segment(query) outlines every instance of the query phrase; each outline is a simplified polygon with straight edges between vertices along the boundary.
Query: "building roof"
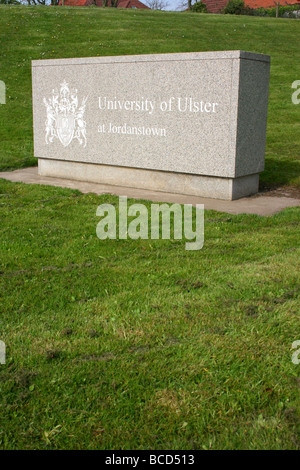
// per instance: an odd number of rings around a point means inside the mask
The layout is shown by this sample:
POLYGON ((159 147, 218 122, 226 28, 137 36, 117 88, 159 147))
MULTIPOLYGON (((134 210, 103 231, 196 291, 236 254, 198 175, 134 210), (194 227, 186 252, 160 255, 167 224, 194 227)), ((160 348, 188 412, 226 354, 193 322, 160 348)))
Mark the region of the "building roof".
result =
MULTIPOLYGON (((102 7, 103 5, 103 0, 65 0, 64 2, 65 6, 89 6, 94 4, 97 6, 102 7)), ((118 7, 119 8, 149 9, 149 7, 145 5, 141 2, 138 0, 119 0, 118 7)), ((58 5, 62 5, 62 0, 60 0, 58 5)), ((108 0, 108 5, 110 5, 110 0, 108 0)))
POLYGON ((300 0, 250 0, 243 0, 245 1, 245 5, 251 7, 249 8, 255 9, 263 7, 264 8, 268 8, 272 7, 272 8, 276 7, 276 5, 277 1, 278 1, 281 6, 300 4, 300 0))
MULTIPOLYGON (((85 6, 87 2, 87 0, 65 0, 64 4, 67 6, 85 6)), ((62 5, 62 0, 60 0, 59 3, 59 5, 62 5)))
MULTIPOLYGON (((209 13, 220 13, 225 7, 229 0, 202 0, 206 5, 207 9, 209 13)), ((265 8, 276 7, 276 0, 244 0, 245 5, 253 9, 257 9, 262 7, 265 8)), ((278 0, 280 5, 284 6, 289 5, 300 5, 300 0, 278 0)))

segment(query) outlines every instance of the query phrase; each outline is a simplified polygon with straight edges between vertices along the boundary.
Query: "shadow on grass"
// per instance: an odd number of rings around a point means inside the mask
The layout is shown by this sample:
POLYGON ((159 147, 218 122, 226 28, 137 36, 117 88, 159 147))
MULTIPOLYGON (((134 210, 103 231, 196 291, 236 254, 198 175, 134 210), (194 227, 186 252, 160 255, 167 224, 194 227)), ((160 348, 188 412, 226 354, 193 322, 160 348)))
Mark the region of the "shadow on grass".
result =
POLYGON ((283 185, 300 186, 300 182, 296 182, 296 179, 300 177, 300 161, 296 161, 280 160, 270 158, 266 158, 265 165, 265 170, 261 173, 260 178, 260 190, 275 189, 283 185))
POLYGON ((36 166, 38 165, 38 159, 34 157, 29 157, 25 159, 20 161, 21 160, 16 160, 16 162, 14 162, 10 161, 9 164, 0 163, 0 172, 5 172, 12 171, 20 169, 25 168, 36 166))

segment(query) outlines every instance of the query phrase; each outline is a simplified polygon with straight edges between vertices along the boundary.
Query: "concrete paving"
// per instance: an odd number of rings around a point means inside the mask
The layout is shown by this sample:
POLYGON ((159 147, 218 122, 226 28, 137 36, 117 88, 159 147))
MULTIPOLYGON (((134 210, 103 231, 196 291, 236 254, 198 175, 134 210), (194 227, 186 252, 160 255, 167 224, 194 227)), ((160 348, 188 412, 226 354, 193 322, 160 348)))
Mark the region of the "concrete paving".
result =
POLYGON ((108 194, 127 196, 128 198, 149 200, 155 202, 163 202, 187 204, 204 204, 205 210, 214 210, 234 214, 256 214, 262 216, 270 216, 288 207, 300 206, 300 199, 282 196, 269 196, 264 193, 260 193, 254 196, 239 199, 233 201, 229 201, 177 194, 124 187, 78 181, 51 177, 39 176, 37 166, 8 172, 0 172, 0 178, 15 182, 55 186, 73 189, 76 189, 83 193, 108 194))

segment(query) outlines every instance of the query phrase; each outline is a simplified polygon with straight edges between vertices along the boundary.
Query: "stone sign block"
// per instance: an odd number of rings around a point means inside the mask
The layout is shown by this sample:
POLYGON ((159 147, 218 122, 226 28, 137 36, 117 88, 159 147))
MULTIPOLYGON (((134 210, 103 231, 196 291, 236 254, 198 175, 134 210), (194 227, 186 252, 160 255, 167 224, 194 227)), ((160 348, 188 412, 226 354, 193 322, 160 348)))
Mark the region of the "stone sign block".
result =
POLYGON ((39 173, 43 175, 123 186, 225 199, 234 199, 255 193, 258 189, 259 174, 264 168, 270 60, 269 56, 240 51, 182 53, 151 55, 44 60, 32 61, 34 145, 35 156, 39 159, 39 173))

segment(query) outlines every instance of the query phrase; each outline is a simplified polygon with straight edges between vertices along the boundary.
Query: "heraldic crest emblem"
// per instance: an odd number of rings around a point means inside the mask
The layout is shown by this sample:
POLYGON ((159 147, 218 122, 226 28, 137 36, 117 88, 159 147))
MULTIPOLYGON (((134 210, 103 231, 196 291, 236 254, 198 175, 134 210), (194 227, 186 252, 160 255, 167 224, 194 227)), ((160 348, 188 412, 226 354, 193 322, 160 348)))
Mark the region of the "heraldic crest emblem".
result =
POLYGON ((83 99, 80 107, 79 104, 77 94, 77 89, 70 90, 66 81, 64 79, 59 92, 56 88, 52 92, 52 97, 43 99, 47 112, 47 119, 45 123, 46 129, 46 137, 45 135, 46 144, 52 143, 54 138, 58 138, 64 147, 66 147, 71 143, 73 139, 77 139, 80 145, 86 146, 87 141, 86 132, 86 123, 84 118, 87 96, 83 99))

